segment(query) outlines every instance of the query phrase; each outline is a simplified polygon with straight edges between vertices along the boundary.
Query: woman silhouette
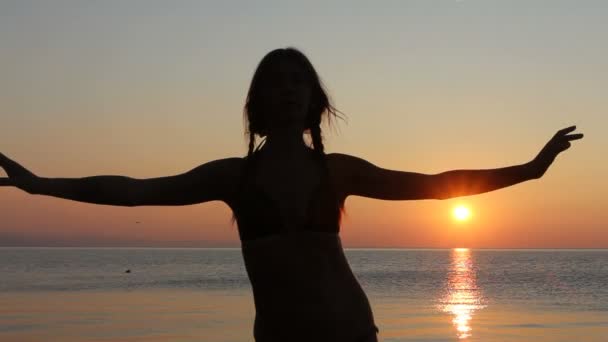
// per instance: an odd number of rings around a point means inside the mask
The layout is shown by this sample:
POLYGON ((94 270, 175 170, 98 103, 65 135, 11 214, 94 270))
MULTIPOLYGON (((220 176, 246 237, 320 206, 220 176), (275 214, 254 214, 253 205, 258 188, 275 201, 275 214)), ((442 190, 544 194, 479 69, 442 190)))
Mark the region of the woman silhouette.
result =
POLYGON ((0 185, 17 187, 31 194, 40 194, 84 202, 120 206, 167 205, 187 205, 215 200, 222 200, 232 209, 238 228, 245 265, 252 287, 256 313, 254 325, 255 341, 377 341, 377 329, 367 297, 354 276, 344 255, 339 235, 341 209, 349 195, 388 200, 442 199, 483 193, 541 177, 559 153, 569 148, 571 140, 582 138, 583 134, 567 134, 575 130, 574 126, 558 131, 534 159, 524 164, 502 168, 481 170, 456 170, 435 174, 425 174, 384 169, 356 157, 339 153, 324 154, 320 124, 324 115, 329 119, 337 116, 314 68, 305 55, 293 48, 273 50, 260 61, 251 83, 244 110, 248 125, 249 151, 245 158, 229 158, 208 162, 182 174, 158 178, 138 179, 121 176, 98 176, 79 178, 47 178, 39 177, 0 153, 0 164, 9 177, 0 179, 0 185), (303 134, 309 134, 312 143, 306 144, 303 134), (256 147, 256 136, 265 139, 256 147))

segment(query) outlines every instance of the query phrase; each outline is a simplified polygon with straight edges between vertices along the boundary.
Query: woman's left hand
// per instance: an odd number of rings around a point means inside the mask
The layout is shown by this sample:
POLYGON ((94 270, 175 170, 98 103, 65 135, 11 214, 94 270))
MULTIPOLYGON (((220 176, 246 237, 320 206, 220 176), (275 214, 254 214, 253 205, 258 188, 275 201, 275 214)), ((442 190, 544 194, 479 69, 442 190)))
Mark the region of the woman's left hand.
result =
POLYGON ((558 154, 566 150, 571 147, 571 141, 583 138, 583 134, 578 133, 576 134, 567 134, 573 132, 576 128, 576 126, 571 126, 560 130, 552 137, 530 164, 533 169, 533 174, 535 178, 539 178, 543 176, 546 171, 556 158, 558 154))

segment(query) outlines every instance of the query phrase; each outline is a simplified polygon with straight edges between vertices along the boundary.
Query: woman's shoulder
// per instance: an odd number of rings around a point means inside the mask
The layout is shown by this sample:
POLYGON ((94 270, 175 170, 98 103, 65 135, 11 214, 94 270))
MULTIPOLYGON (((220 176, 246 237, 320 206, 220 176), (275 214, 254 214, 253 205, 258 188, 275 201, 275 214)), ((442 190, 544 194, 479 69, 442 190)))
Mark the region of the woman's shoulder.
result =
POLYGON ((352 155, 341 153, 329 153, 325 155, 326 159, 331 171, 341 173, 352 169, 362 164, 369 163, 365 160, 361 158, 352 155))
POLYGON ((353 180, 352 174, 357 165, 362 159, 343 153, 327 153, 325 157, 329 175, 334 190, 338 195, 342 201, 346 198, 348 191, 353 180))
POLYGON ((247 156, 243 157, 230 157, 219 160, 216 161, 222 164, 221 170, 225 173, 226 178, 228 178, 231 183, 237 183, 247 171, 246 170, 247 166, 249 165, 252 158, 247 156))
POLYGON ((233 175, 237 175, 242 167, 245 163, 246 159, 245 157, 229 157, 214 160, 205 164, 209 166, 212 166, 219 172, 225 173, 228 176, 233 175))
POLYGON ((363 159, 355 156, 343 153, 335 152, 331 152, 333 153, 329 153, 325 154, 326 158, 330 161, 332 161, 336 163, 353 162, 360 161, 364 161, 363 159))
POLYGON ((247 157, 228 157, 224 158, 218 159, 209 162, 204 165, 208 170, 207 174, 212 176, 214 186, 222 189, 222 196, 223 201, 230 205, 233 199, 234 195, 238 192, 242 177, 246 173, 245 168, 247 161, 247 157))
POLYGON ((361 181, 360 176, 366 174, 375 167, 372 163, 362 158, 347 154, 341 153, 330 153, 326 155, 327 163, 330 175, 338 191, 345 194, 349 193, 353 185, 361 181))

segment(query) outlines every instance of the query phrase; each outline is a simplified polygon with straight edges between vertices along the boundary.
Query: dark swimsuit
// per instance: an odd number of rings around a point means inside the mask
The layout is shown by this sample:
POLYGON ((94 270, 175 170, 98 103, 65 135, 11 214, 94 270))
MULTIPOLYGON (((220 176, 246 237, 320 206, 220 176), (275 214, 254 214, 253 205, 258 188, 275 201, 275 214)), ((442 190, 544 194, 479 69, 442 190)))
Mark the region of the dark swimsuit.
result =
POLYGON ((292 341, 313 341, 376 342, 378 330, 367 297, 352 272, 344 254, 339 234, 340 207, 330 182, 325 157, 319 159, 323 169, 321 180, 308 203, 307 214, 304 224, 299 227, 290 227, 283 223, 278 205, 262 188, 254 183, 258 153, 254 154, 245 160, 244 167, 238 193, 230 203, 238 226, 245 266, 251 283, 256 311, 254 326, 254 337, 257 342, 292 341))

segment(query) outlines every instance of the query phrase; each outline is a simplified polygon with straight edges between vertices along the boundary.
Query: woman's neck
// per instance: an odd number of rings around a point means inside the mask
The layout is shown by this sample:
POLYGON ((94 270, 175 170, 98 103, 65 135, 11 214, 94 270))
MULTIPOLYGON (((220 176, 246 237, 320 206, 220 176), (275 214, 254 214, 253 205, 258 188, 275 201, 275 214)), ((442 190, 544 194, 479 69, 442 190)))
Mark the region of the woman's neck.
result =
POLYGON ((270 134, 267 137, 263 149, 267 153, 275 157, 283 159, 299 158, 310 151, 310 148, 305 144, 302 132, 297 132, 293 131, 291 132, 283 131, 278 133, 270 134))

